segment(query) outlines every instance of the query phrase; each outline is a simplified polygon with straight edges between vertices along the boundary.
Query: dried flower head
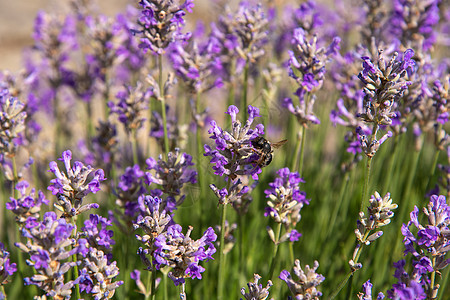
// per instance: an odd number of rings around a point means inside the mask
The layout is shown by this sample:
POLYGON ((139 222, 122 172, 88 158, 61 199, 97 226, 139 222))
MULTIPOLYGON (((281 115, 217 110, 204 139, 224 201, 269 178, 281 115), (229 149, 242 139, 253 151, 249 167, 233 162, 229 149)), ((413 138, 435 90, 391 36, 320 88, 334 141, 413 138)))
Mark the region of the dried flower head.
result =
POLYGON ((183 202, 185 196, 180 194, 184 184, 188 183, 195 184, 197 181, 197 171, 191 167, 195 164, 192 161, 192 157, 186 153, 181 153, 177 147, 174 152, 169 152, 167 155, 167 161, 164 161, 162 155, 160 155, 158 161, 150 157, 146 160, 147 168, 150 172, 145 172, 146 182, 149 186, 153 183, 162 187, 159 189, 152 189, 152 194, 159 196, 166 195, 167 197, 162 208, 169 212, 173 211, 179 205, 183 202), (177 200, 176 197, 180 197, 177 200))
MULTIPOLYGON (((4 285, 8 283, 8 277, 13 275, 17 270, 16 265, 16 263, 11 263, 9 256, 11 256, 10 255, 3 243, 0 242, 0 286, 4 285)), ((2 291, 0 291, 0 299, 2 295, 2 291)))

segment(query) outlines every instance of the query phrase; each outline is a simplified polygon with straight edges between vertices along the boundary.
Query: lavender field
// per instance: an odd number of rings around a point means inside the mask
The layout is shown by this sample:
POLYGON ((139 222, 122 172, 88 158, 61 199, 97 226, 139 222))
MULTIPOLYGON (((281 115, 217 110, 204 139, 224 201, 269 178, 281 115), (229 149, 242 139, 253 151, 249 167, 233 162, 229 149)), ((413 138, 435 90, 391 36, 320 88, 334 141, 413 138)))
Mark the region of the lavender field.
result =
POLYGON ((104 1, 72 0, 43 8, 33 18, 32 42, 21 49, 21 71, 0 69, 0 299, 366 299, 450 299, 449 271, 450 257, 450 149, 449 129, 450 43, 450 2, 441 0, 347 0, 333 1, 249 0, 237 1, 151 0, 131 1, 118 15, 106 10, 104 1))

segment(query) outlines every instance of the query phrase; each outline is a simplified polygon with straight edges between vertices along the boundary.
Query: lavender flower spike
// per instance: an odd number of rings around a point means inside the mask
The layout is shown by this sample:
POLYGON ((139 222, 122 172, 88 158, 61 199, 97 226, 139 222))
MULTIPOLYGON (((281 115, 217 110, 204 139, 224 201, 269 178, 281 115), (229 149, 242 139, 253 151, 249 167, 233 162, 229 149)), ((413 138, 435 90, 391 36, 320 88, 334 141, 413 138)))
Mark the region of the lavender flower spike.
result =
POLYGON ((446 197, 441 195, 432 195, 427 206, 423 211, 428 218, 428 223, 424 226, 419 223, 419 211, 416 206, 410 215, 411 219, 407 225, 403 224, 402 229, 402 233, 404 236, 405 254, 410 253, 413 255, 417 263, 415 267, 421 269, 422 274, 425 267, 428 272, 445 268, 450 262, 445 256, 450 251, 450 231, 447 229, 450 224, 450 207, 446 202, 446 197), (418 230, 416 235, 410 228, 413 224, 418 230), (428 262, 424 265, 423 263, 419 264, 419 260, 422 262, 426 260, 428 262), (434 264, 432 266, 430 258, 433 258, 434 264))
POLYGON ((16 216, 16 221, 20 228, 32 228, 38 224, 39 215, 40 211, 40 207, 43 203, 48 204, 49 203, 42 191, 38 191, 38 196, 35 195, 35 189, 33 188, 30 193, 26 193, 27 188, 29 187, 29 183, 26 181, 21 181, 17 183, 15 188, 20 192, 21 196, 20 198, 15 199, 11 197, 10 200, 11 202, 6 203, 6 208, 12 211, 16 216))
POLYGON ((51 180, 48 188, 52 193, 52 194, 57 196, 58 202, 55 206, 56 208, 64 213, 64 216, 69 218, 77 215, 91 208, 98 208, 98 204, 90 204, 82 206, 83 198, 90 193, 95 193, 100 190, 100 182, 105 180, 103 169, 94 170, 90 165, 86 166, 82 163, 76 160, 73 167, 71 166, 72 152, 69 150, 63 152, 62 156, 59 160, 63 161, 66 169, 66 173, 61 172, 56 162, 54 161, 50 162, 50 168, 49 172, 55 173, 56 178, 51 180), (89 182, 86 181, 90 178, 89 182))
POLYGON ((74 226, 67 223, 64 218, 58 218, 55 212, 48 212, 44 214, 43 221, 36 226, 30 229, 23 228, 22 233, 28 240, 26 244, 20 243, 15 244, 20 250, 28 254, 30 258, 26 263, 36 268, 36 273, 30 278, 23 278, 26 285, 32 284, 37 286, 46 292, 48 296, 58 299, 69 299, 71 294, 71 288, 78 283, 79 278, 65 283, 64 274, 78 263, 67 259, 74 254, 84 250, 86 241, 84 239, 80 239, 77 246, 77 241, 71 237, 74 226))
POLYGON ((286 270, 283 270, 280 274, 279 278, 284 281, 285 281, 289 289, 296 299, 317 299, 323 294, 315 288, 320 285, 326 278, 322 275, 315 272, 319 266, 319 264, 316 260, 314 263, 314 267, 310 268, 307 264, 305 268, 306 272, 303 271, 300 265, 300 262, 297 258, 293 269, 295 274, 298 279, 294 280, 290 273, 286 270))
POLYGON ((232 125, 232 132, 224 131, 214 120, 210 122, 211 126, 208 132, 212 135, 209 137, 215 141, 215 149, 208 145, 204 146, 205 152, 204 156, 211 156, 210 162, 216 166, 213 166, 214 174, 221 176, 226 175, 233 179, 240 175, 252 175, 253 179, 257 179, 261 169, 256 163, 260 158, 251 142, 255 138, 264 134, 264 126, 261 124, 256 125, 255 129, 250 128, 255 118, 259 116, 259 109, 250 105, 248 107, 248 119, 243 127, 238 119, 237 121, 237 115, 239 111, 236 106, 231 105, 226 112, 231 117, 232 125))
POLYGON ((113 297, 116 289, 125 282, 119 281, 113 282, 113 279, 119 275, 119 269, 116 265, 115 261, 110 264, 104 252, 93 247, 91 247, 81 265, 82 267, 80 279, 80 284, 81 290, 84 290, 88 293, 93 294, 94 299, 109 299, 113 297))
POLYGON ((27 114, 25 110, 25 105, 16 98, 11 96, 8 89, 0 90, 0 159, 2 155, 13 156, 15 155, 20 144, 22 131, 25 131, 25 119, 27 118, 27 114))
MULTIPOLYGON (((357 295, 359 300, 372 300, 372 289, 373 285, 369 280, 363 284, 363 293, 358 293, 358 295, 357 295)), ((381 300, 385 298, 385 296, 381 291, 377 296, 376 300, 381 300)))
POLYGON ((185 22, 183 18, 186 14, 185 11, 192 12, 192 8, 194 5, 193 0, 187 0, 179 6, 178 1, 166 0, 142 0, 138 2, 141 7, 141 13, 138 20, 138 23, 141 29, 133 32, 140 37, 140 43, 139 47, 145 51, 149 50, 154 54, 163 54, 166 48, 172 43, 177 41, 181 42, 189 40, 190 34, 182 34, 181 30, 184 26, 185 22))
MULTIPOLYGON (((8 251, 6 249, 3 243, 0 242, 0 286, 1 286, 8 283, 8 276, 10 276, 14 274, 17 270, 16 263, 11 263, 9 256, 10 255, 8 251)), ((2 291, 0 289, 0 299, 2 299, 2 296, 6 296, 2 295, 2 291)))
MULTIPOLYGON (((269 294, 269 289, 273 284, 271 280, 269 280, 265 288, 261 287, 263 285, 258 283, 261 278, 261 276, 257 274, 254 274, 254 281, 247 284, 248 288, 249 288, 249 292, 247 293, 244 288, 241 289, 241 293, 244 297, 247 300, 264 300, 268 298, 269 294)), ((242 298, 239 300, 243 300, 242 298)))
POLYGON ((199 263, 204 260, 209 261, 216 250, 213 244, 217 237, 213 230, 210 226, 199 240, 193 240, 189 237, 193 229, 190 226, 185 236, 182 234, 180 225, 176 224, 169 227, 165 233, 158 236, 155 242, 156 249, 154 254, 155 260, 155 265, 158 270, 163 264, 172 267, 172 271, 168 273, 168 277, 171 278, 176 286, 185 283, 185 278, 195 278, 202 279, 201 273, 206 270, 199 263))

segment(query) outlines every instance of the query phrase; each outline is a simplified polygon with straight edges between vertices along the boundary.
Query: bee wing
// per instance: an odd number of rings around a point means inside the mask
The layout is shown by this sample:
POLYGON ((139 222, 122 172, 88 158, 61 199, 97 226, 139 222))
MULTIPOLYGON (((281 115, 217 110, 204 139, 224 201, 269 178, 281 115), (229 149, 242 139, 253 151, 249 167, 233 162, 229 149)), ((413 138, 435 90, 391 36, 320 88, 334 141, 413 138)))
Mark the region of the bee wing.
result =
POLYGON ((278 148, 279 148, 285 144, 288 140, 286 139, 275 143, 271 143, 271 145, 272 147, 277 149, 278 148))

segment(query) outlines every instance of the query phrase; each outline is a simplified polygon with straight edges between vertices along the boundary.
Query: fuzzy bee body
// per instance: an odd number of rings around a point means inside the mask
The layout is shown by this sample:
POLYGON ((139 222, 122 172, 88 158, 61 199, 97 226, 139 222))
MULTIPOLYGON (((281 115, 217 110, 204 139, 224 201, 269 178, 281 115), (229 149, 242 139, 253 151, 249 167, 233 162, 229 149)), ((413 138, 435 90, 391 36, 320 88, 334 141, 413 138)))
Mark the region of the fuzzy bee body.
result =
POLYGON ((288 140, 283 140, 276 143, 272 143, 268 141, 268 140, 261 136, 255 138, 251 143, 254 148, 255 152, 259 155, 259 159, 255 163, 261 168, 268 166, 271 162, 273 158, 272 152, 273 153, 273 148, 278 148, 285 144, 288 140))

